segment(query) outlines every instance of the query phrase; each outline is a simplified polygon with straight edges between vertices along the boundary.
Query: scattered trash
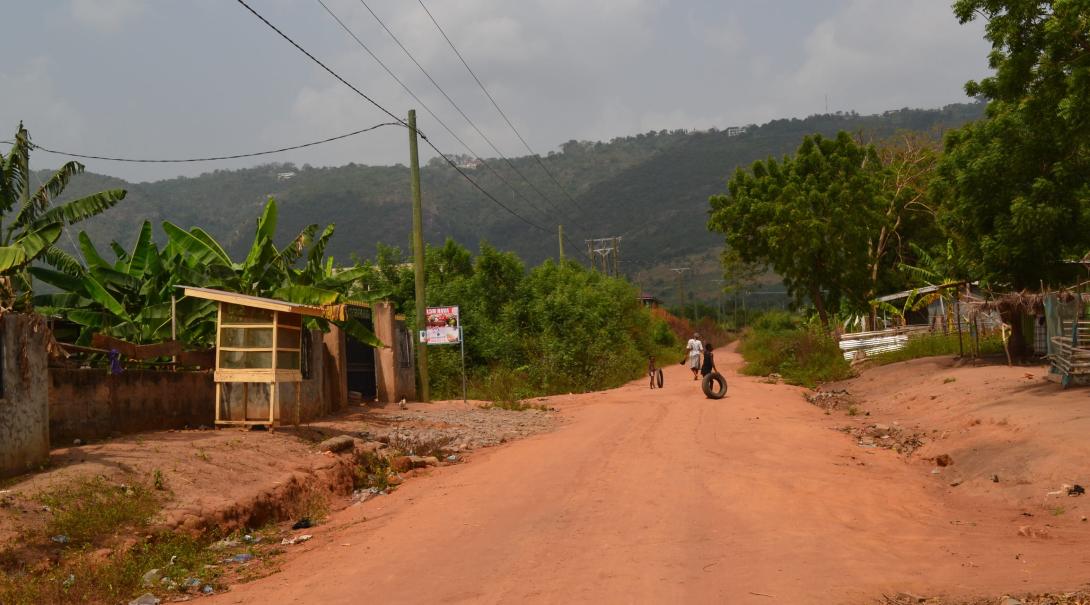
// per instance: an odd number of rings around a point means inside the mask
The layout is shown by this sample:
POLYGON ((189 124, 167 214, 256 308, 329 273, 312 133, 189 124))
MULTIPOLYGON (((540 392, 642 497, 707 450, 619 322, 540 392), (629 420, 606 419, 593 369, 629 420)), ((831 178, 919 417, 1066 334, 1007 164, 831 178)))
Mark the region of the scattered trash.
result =
POLYGON ((254 536, 250 534, 242 536, 242 541, 248 544, 258 544, 263 539, 259 536, 254 536))
POLYGON ((145 587, 150 587, 162 579, 162 574, 157 567, 146 572, 142 577, 142 585, 145 587))
POLYGON ((303 517, 292 526, 293 530, 305 529, 313 526, 311 519, 307 517, 303 517))
POLYGON ((1070 496, 1079 496, 1085 494, 1085 488, 1079 484, 1075 484, 1069 488, 1068 487, 1067 494, 1070 496))
POLYGON ((60 534, 62 535, 55 535, 50 538, 51 541, 58 544, 65 544, 69 543, 69 539, 67 535, 60 534))
POLYGON ((251 554, 247 553, 241 553, 229 558, 223 562, 230 563, 238 563, 242 564, 250 561, 255 557, 251 554))
POLYGON ((129 602, 129 605, 159 605, 161 600, 150 593, 145 593, 139 597, 129 602))
POLYGON ((283 545, 292 545, 305 542, 311 539, 313 536, 309 534, 303 534, 298 536, 290 538, 284 538, 281 543, 283 545))
POLYGON ((209 548, 212 550, 226 550, 235 547, 239 545, 239 541, 232 539, 223 539, 219 541, 212 544, 209 548))
POLYGON ((936 467, 932 469, 931 474, 936 474, 936 475, 941 473, 941 469, 936 467))
POLYGON ((205 584, 201 589, 201 592, 206 595, 210 595, 214 593, 214 588, 210 585, 205 584))
POLYGON ((991 481, 994 483, 998 483, 999 481, 999 477, 997 474, 993 474, 991 477, 991 481))
POLYGON ((64 588, 69 588, 75 584, 76 578, 74 574, 69 574, 67 578, 61 583, 64 588))
POLYGON ((403 410, 407 409, 407 405, 406 400, 405 398, 402 398, 398 404, 399 408, 399 409, 403 410))
POLYGON ((947 454, 942 454, 935 457, 935 463, 940 467, 945 467, 950 466, 954 464, 952 457, 947 454))
POLYGON ((73 440, 73 445, 76 446, 81 446, 83 443, 81 439, 77 438, 73 440))
POLYGON ((196 588, 201 585, 201 581, 197 578, 192 578, 192 577, 185 580, 182 584, 185 588, 196 588))
POLYGON ((460 459, 458 455, 454 454, 453 454, 446 456, 446 461, 451 462, 456 462, 460 459))

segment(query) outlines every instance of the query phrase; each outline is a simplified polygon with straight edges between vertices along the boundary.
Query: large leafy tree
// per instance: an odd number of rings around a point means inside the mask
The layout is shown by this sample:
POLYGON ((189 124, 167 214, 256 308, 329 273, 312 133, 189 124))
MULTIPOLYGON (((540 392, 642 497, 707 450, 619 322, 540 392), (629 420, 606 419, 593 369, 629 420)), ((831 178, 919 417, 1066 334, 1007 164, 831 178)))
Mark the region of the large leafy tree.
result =
POLYGON ((906 231, 925 231, 933 224, 923 191, 924 175, 930 170, 933 155, 912 138, 882 149, 860 143, 842 131, 834 140, 817 135, 806 137, 794 156, 755 162, 749 170, 738 169, 728 183, 728 194, 711 197, 710 229, 724 234, 731 265, 760 264, 775 270, 797 302, 811 301, 824 325, 828 326, 831 314, 839 310, 865 312, 879 288, 891 286, 897 274, 891 270, 902 257, 906 231))
MULTIPOLYGON (((960 22, 986 19, 986 37, 993 46, 988 59, 995 75, 966 85, 967 93, 988 99, 985 119, 949 133, 935 188, 943 200, 940 220, 968 261, 974 276, 999 287, 1012 289, 1035 288, 1042 282, 1059 283, 1075 277, 1073 266, 1063 261, 1083 257, 1090 248, 1090 7, 1085 0, 958 0, 953 7, 960 22)), ((1012 329, 1012 347, 1017 355, 1025 349, 1020 307, 1004 310, 1012 329)))
POLYGON ((104 191, 54 206, 53 201, 60 196, 72 177, 84 171, 84 165, 73 161, 65 163, 35 189, 31 181, 30 153, 33 148, 29 133, 20 122, 12 147, 7 155, 0 154, 0 305, 4 308, 26 308, 31 292, 31 281, 26 269, 34 261, 43 257, 56 262, 65 262, 64 254, 55 245, 65 227, 98 214, 113 206, 125 197, 126 191, 118 189, 104 191))
POLYGON ((1018 289, 1037 286, 1041 280, 1056 282, 1069 276, 1070 268, 1062 260, 1082 257, 1090 247, 1090 7, 1085 0, 958 0, 953 7, 960 22, 986 19, 986 37, 992 45, 989 61, 995 75, 966 85, 967 93, 988 99, 986 118, 950 133, 936 186, 943 199, 941 221, 971 263, 975 275, 998 286, 1018 289))

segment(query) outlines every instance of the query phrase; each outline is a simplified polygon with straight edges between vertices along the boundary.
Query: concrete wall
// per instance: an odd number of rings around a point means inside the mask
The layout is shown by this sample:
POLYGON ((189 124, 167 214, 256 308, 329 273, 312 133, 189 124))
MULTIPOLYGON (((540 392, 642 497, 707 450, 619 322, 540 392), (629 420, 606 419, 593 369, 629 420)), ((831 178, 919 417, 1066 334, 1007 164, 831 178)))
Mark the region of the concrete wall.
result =
POLYGON ((214 425, 214 385, 211 371, 177 372, 131 369, 113 376, 102 368, 90 369, 49 368, 49 424, 51 441, 58 446, 71 444, 73 439, 96 440, 119 434, 214 425))
POLYGON ((47 329, 41 317, 9 313, 0 317, 0 357, 3 391, 0 395, 0 477, 22 473, 39 466, 49 459, 49 412, 46 375, 47 361, 46 345, 47 329))
POLYGON ((417 395, 414 362, 412 344, 414 339, 407 333, 403 321, 397 319, 394 307, 391 303, 379 302, 372 306, 375 336, 387 346, 375 350, 376 360, 376 379, 379 402, 396 402, 404 398, 410 401, 415 400, 417 395))

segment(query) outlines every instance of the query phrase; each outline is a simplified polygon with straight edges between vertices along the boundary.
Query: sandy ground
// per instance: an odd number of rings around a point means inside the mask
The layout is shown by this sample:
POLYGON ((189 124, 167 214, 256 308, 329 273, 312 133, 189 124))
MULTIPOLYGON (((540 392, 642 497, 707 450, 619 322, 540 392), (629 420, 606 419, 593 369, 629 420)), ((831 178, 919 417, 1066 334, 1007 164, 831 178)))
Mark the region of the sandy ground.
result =
MULTIPOLYGON (((733 374, 741 360, 731 351, 719 354, 731 384, 726 400, 707 401, 678 365, 666 370, 667 388, 650 392, 642 381, 610 392, 551 399, 569 421, 557 430, 483 452, 471 464, 440 468, 389 495, 338 512, 327 531, 287 554, 280 573, 212 598, 216 603, 498 603, 503 602, 870 603, 895 592, 963 597, 1079 588, 1090 576, 1090 526, 1070 512, 1054 517, 1026 499, 1040 491, 1035 483, 1011 497, 996 494, 1007 482, 983 489, 969 444, 950 434, 942 442, 956 462, 936 475, 924 452, 906 458, 890 450, 864 447, 839 430, 848 418, 807 404, 798 388, 768 384, 733 374), (952 489, 946 476, 955 469, 966 472, 966 483, 952 489)), ((932 389, 935 369, 924 364, 872 371, 874 392, 913 392, 917 402, 932 389)), ((995 425, 975 424, 969 434, 1014 431, 1013 446, 1032 441, 1034 410, 1014 413, 1015 404, 992 400, 973 404, 994 412, 995 425)), ((920 418, 939 422, 953 411, 959 391, 968 392, 970 379, 957 378, 958 387, 927 402, 951 398, 949 410, 920 418)), ((1050 456, 1086 460, 1082 445, 1070 450, 1057 441, 1050 456)), ((1001 455, 1010 446, 992 436, 978 458, 1001 455)), ((872 406, 872 419, 907 403, 893 394, 886 404, 872 406)), ((1062 397, 1090 414, 1090 399, 1083 390, 1062 397)), ((1056 392, 1050 385, 1026 382, 1027 395, 1056 392)), ((1067 471, 1039 482, 1050 485, 1067 471)), ((1041 469, 1026 466, 1027 477, 1041 469)), ((1001 472, 1016 477, 1014 466, 1001 472)), ((974 377, 996 374, 989 368, 974 377)))

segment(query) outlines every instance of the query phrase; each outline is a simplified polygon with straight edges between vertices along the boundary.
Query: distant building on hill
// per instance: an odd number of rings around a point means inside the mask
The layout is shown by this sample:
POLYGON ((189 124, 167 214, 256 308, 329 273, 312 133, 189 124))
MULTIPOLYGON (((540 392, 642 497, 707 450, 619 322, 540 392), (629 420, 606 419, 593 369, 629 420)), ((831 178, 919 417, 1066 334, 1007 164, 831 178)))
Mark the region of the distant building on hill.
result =
POLYGON ((735 126, 726 128, 724 132, 730 137, 738 136, 743 134, 747 132, 747 127, 741 126, 735 126))
POLYGON ((278 181, 284 181, 292 179, 296 174, 295 172, 281 172, 277 173, 276 177, 278 181))
POLYGON ((645 292, 640 294, 639 299, 642 304, 646 307, 651 308, 656 308, 660 306, 661 302, 658 298, 651 294, 645 292))
POLYGON ((483 163, 481 159, 475 158, 464 158, 459 160, 456 164, 459 168, 469 170, 475 170, 481 167, 483 163))

